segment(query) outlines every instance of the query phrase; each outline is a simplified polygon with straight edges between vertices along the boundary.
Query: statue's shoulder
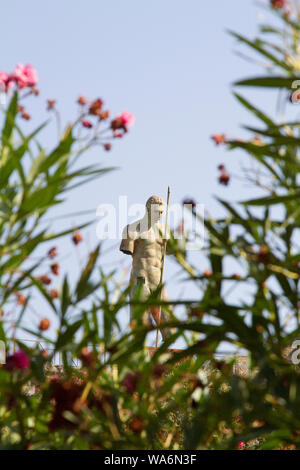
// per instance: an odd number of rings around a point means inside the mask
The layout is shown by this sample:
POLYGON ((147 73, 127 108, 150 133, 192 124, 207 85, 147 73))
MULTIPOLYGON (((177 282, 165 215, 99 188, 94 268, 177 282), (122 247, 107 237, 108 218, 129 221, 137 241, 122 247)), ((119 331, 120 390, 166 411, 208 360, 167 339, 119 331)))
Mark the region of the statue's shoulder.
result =
POLYGON ((141 225, 140 221, 135 221, 137 222, 134 222, 125 226, 122 233, 122 238, 125 239, 135 240, 139 238, 141 231, 141 225))
POLYGON ((124 227, 122 234, 122 238, 120 246, 120 251, 128 255, 132 255, 134 254, 135 246, 135 240, 138 238, 136 232, 135 232, 133 224, 129 224, 124 227))

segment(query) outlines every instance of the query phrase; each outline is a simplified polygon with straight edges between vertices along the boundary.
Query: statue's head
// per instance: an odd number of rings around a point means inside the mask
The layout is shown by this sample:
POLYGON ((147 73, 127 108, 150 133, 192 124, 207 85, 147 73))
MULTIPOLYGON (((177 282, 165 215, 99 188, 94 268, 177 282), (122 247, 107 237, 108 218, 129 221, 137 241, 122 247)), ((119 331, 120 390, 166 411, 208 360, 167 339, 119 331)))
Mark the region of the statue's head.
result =
POLYGON ((147 200, 146 204, 146 208, 148 215, 148 217, 150 217, 151 222, 158 222, 162 216, 164 210, 165 204, 164 200, 161 197, 157 196, 152 196, 147 200))

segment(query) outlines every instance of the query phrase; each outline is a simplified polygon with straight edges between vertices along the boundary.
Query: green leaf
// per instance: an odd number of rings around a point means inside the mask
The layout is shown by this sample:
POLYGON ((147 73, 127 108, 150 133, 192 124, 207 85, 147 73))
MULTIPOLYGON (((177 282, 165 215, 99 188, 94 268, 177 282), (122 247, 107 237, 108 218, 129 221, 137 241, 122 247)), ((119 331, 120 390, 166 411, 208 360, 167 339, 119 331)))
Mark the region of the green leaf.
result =
POLYGON ((59 188, 54 186, 47 186, 43 188, 37 190, 31 194, 24 200, 23 204, 20 209, 20 214, 24 216, 24 215, 28 215, 31 213, 59 203, 62 201, 54 199, 58 193, 59 195, 59 188))
POLYGON ((41 162, 40 168, 40 172, 46 172, 49 168, 61 161, 62 159, 67 158, 71 150, 72 145, 75 141, 72 135, 72 129, 70 126, 66 131, 64 136, 57 147, 53 151, 49 156, 47 156, 45 160, 41 162))
POLYGON ((2 145, 6 145, 10 138, 11 137, 14 126, 15 120, 18 110, 18 93, 16 90, 11 100, 8 108, 6 112, 6 118, 2 133, 2 145))
POLYGON ((292 85, 295 80, 299 80, 299 77, 288 78, 280 76, 267 76, 263 77, 257 77, 249 79, 242 80, 234 83, 235 86, 244 86, 257 87, 278 88, 283 88, 287 89, 292 90, 292 85))
POLYGON ((262 33, 271 34, 283 35, 283 31, 280 30, 271 26, 267 25, 260 25, 260 29, 262 33))
POLYGON ((65 331, 64 332, 59 334, 56 343, 55 347, 56 351, 60 350, 71 343, 76 333, 81 326, 83 321, 79 320, 78 321, 72 324, 67 326, 65 331))
POLYGON ((238 93, 234 93, 234 95, 239 102, 246 108, 250 111, 257 117, 264 122, 269 126, 273 126, 275 125, 272 119, 267 116, 261 111, 253 105, 247 100, 239 94, 238 93))
POLYGON ((275 56, 266 50, 263 46, 263 42, 258 39, 252 41, 243 36, 238 34, 231 31, 229 31, 230 34, 237 39, 250 47, 262 55, 267 58, 276 65, 288 71, 292 70, 290 66, 288 66, 285 62, 285 58, 279 59, 275 56))
POLYGON ((276 128, 261 129, 255 128, 248 126, 244 126, 244 128, 252 132, 269 137, 273 139, 272 144, 273 146, 273 144, 277 146, 288 145, 296 145, 296 146, 300 145, 300 138, 298 138, 293 136, 289 136, 281 134, 276 128))
POLYGON ((100 245, 98 245, 95 250, 90 253, 88 261, 85 267, 82 271, 80 278, 77 284, 75 292, 76 292, 76 302, 77 302, 83 299, 87 294, 88 293, 94 290, 94 286, 90 285, 89 280, 94 268, 99 255, 100 245))
POLYGON ((51 307, 53 311, 57 314, 57 310, 52 298, 42 284, 41 281, 38 280, 34 277, 30 275, 29 277, 33 283, 41 293, 43 296, 47 301, 51 307))
MULTIPOLYGON (((29 151, 29 144, 32 139, 46 126, 47 122, 45 122, 32 132, 29 136, 22 138, 22 144, 16 148, 9 142, 6 143, 6 158, 4 162, 2 160, 2 165, 0 175, 0 184, 2 185, 6 184, 8 179, 15 169, 18 167, 20 172, 20 163, 19 163, 26 152, 29 151)), ((23 174, 23 170, 22 169, 21 177, 24 187, 25 185, 25 178, 23 174)))
POLYGON ((66 274, 64 278, 62 293, 61 298, 61 313, 62 319, 65 317, 67 310, 71 303, 70 289, 68 281, 66 274))
POLYGON ((291 194, 280 196, 269 196, 261 198, 253 199, 246 201, 244 201, 240 202, 244 205, 261 206, 267 206, 274 205, 291 201, 300 199, 300 191, 298 191, 293 194, 291 194))

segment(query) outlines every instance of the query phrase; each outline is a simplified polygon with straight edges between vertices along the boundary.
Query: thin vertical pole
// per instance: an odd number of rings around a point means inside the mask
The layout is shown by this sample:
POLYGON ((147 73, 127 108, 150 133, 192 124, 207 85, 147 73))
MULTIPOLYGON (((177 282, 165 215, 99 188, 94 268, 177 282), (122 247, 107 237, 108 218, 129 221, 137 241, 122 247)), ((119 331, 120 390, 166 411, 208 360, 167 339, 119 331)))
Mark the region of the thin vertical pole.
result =
MULTIPOLYGON (((165 258, 167 242, 168 219, 169 206, 170 196, 170 187, 168 186, 167 198, 166 217, 165 230, 163 247, 162 254, 162 260, 161 271, 159 287, 160 287, 160 294, 159 296, 161 301, 162 288, 163 288, 164 267, 165 258)), ((160 324, 161 318, 161 305, 159 305, 158 321, 158 325, 157 326, 160 324)), ((158 346, 158 338, 159 330, 157 327, 156 335, 156 349, 158 346)))

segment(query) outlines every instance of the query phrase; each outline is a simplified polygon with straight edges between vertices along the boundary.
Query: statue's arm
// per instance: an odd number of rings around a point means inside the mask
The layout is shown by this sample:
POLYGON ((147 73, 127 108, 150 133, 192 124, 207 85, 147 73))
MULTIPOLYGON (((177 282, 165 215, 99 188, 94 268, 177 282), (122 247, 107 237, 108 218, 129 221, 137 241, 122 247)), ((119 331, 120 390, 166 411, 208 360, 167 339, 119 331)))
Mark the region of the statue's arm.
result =
POLYGON ((128 233, 128 229, 126 226, 125 229, 123 231, 122 240, 120 246, 120 251, 121 251, 125 254, 130 255, 132 256, 134 252, 134 240, 130 238, 129 237, 128 233))
POLYGON ((134 246, 133 245, 134 242, 132 240, 128 245, 128 240, 122 240, 121 243, 120 247, 120 251, 126 255, 133 255, 134 246))

